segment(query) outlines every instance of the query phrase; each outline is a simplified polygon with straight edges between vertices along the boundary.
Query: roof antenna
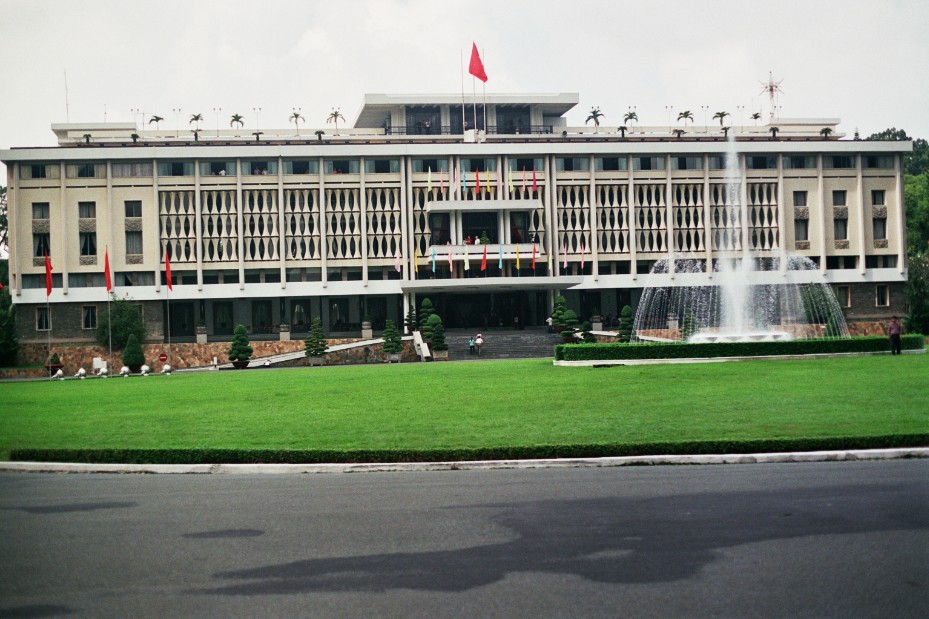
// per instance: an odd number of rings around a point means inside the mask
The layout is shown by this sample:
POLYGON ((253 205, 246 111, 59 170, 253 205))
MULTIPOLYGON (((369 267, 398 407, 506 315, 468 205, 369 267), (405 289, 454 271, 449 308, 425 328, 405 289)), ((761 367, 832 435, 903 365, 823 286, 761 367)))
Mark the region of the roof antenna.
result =
POLYGON ((65 69, 64 74, 65 100, 66 106, 66 122, 70 123, 69 112, 69 101, 68 92, 67 73, 65 69))

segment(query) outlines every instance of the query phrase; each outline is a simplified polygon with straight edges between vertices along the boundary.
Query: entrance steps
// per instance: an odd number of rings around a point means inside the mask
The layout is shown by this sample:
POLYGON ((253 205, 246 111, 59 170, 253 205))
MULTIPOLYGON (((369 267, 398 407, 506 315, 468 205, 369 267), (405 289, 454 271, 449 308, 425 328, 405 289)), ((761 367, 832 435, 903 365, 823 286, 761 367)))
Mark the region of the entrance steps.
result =
POLYGON ((485 342, 480 355, 470 355, 468 341, 479 331, 450 330, 446 332, 446 342, 449 347, 449 361, 459 361, 497 359, 553 358, 553 347, 563 341, 558 334, 549 334, 544 326, 540 328, 527 328, 523 330, 480 330, 485 342))

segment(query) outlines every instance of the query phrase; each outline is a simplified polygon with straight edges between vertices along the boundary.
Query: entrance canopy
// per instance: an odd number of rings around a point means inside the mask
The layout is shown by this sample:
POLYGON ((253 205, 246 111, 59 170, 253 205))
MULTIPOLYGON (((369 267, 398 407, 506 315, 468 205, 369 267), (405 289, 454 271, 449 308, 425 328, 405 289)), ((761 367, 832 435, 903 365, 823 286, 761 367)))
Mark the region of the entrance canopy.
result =
POLYGON ((438 279, 418 280, 404 283, 401 288, 404 293, 438 293, 447 292, 451 293, 533 291, 545 291, 553 289, 567 289, 579 284, 584 280, 582 276, 570 277, 566 276, 556 277, 499 277, 452 279, 438 279))

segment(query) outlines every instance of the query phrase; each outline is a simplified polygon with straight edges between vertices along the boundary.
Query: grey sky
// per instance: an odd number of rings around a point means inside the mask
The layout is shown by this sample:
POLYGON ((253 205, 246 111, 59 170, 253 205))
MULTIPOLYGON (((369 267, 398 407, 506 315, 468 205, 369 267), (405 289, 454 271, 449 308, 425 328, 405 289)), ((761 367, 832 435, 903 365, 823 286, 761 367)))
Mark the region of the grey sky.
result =
POLYGON ((660 2, 613 0, 576 3, 553 0, 452 2, 421 0, 161 2, 0 0, 0 63, 3 91, 0 101, 0 148, 54 144, 49 124, 66 121, 64 75, 67 70, 71 122, 110 120, 129 121, 132 107, 165 117, 162 128, 186 127, 190 114, 203 113, 207 130, 218 124, 213 108, 222 107, 219 123, 228 128, 231 113, 243 114, 248 129, 259 121, 253 108, 261 107, 260 128, 285 127, 293 107, 301 108, 308 128, 324 126, 329 109, 340 106, 349 123, 354 121, 364 93, 455 93, 461 90, 460 54, 467 56, 473 39, 484 53, 488 93, 579 92, 580 104, 569 116, 569 124, 582 125, 592 105, 603 109, 605 126, 617 124, 630 106, 635 106, 642 125, 667 124, 667 105, 691 110, 700 125, 704 112, 729 111, 733 122, 748 123, 752 108, 767 114, 767 101, 759 92, 770 71, 783 82, 782 117, 841 117, 841 131, 851 134, 857 126, 863 135, 895 125, 913 136, 929 138, 929 2, 854 0, 660 2))

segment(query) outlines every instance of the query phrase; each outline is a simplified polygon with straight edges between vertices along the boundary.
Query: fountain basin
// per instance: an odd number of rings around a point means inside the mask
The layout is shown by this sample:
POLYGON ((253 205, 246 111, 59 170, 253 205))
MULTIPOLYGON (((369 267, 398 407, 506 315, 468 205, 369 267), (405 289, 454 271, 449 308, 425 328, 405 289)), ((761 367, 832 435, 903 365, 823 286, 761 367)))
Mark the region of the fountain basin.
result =
POLYGON ((724 332, 699 332, 692 335, 687 341, 691 343, 743 342, 784 341, 794 339, 790 333, 783 331, 755 331, 753 332, 730 333, 724 332))

